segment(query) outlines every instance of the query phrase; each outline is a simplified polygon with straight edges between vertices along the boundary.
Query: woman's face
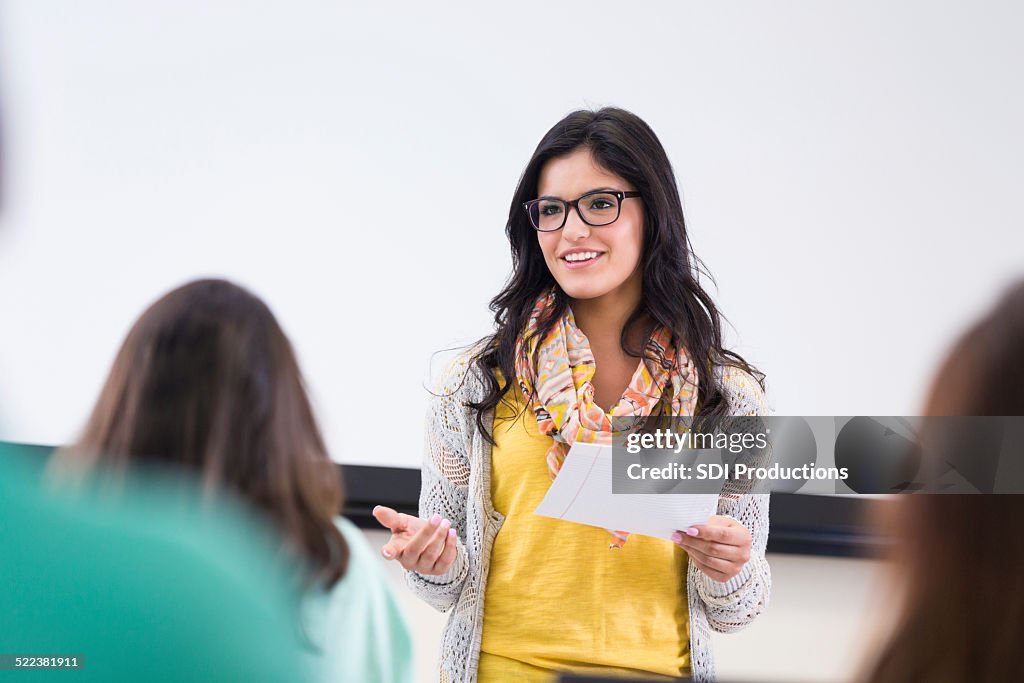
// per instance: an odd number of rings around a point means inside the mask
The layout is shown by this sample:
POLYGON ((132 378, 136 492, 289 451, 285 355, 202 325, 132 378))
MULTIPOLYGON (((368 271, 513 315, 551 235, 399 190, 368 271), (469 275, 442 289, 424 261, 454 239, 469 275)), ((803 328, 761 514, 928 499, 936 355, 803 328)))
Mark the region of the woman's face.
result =
MULTIPOLYGON (((590 300, 605 297, 612 301, 622 297, 633 303, 639 300, 642 282, 640 267, 643 244, 644 213, 641 198, 627 198, 621 202, 621 211, 617 220, 609 225, 594 227, 584 223, 575 209, 570 207, 563 229, 551 232, 537 232, 538 241, 548 268, 566 295, 574 300, 590 300)), ((635 191, 634 187, 619 176, 597 165, 589 149, 581 148, 565 156, 549 160, 541 170, 538 183, 538 196, 554 197, 570 201, 595 190, 635 191)))

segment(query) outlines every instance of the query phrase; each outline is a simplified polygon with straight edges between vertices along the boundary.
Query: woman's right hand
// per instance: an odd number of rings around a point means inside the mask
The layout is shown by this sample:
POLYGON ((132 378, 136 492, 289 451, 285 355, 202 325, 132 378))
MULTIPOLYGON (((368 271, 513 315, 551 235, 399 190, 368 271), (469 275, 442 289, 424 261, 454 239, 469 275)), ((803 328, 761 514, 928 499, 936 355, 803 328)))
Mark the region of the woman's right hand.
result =
POLYGON ((456 558, 457 552, 457 535, 455 529, 451 529, 451 522, 437 514, 428 520, 405 514, 383 506, 376 506, 372 513, 379 523, 391 531, 391 538, 381 551, 382 555, 388 560, 397 559, 405 569, 428 575, 443 575, 449 571, 456 558))

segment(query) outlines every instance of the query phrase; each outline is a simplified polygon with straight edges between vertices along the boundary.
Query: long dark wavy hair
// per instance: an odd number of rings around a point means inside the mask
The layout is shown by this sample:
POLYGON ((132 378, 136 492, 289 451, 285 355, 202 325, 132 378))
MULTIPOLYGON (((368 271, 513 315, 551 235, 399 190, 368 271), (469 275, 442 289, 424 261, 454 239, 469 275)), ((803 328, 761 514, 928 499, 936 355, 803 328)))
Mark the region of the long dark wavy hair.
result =
POLYGON ((729 408, 713 367, 730 364, 751 374, 763 385, 764 376, 737 354, 722 347, 721 314, 699 281, 702 273, 714 282, 694 252, 686 229, 680 195, 669 158, 653 130, 640 117, 621 109, 608 107, 596 111, 576 110, 554 125, 543 137, 526 166, 511 201, 505 232, 511 247, 513 271, 504 288, 490 302, 497 331, 480 341, 470 362, 485 383, 486 395, 479 401, 466 404, 474 410, 479 429, 492 444, 493 438, 485 415, 502 401, 513 382, 500 382, 495 371, 505 378, 515 378, 515 349, 538 295, 553 287, 556 303, 538 326, 537 336, 546 334, 566 310, 570 303, 547 267, 523 203, 537 197, 538 179, 547 161, 586 148, 601 167, 624 178, 639 191, 645 208, 644 245, 641 258, 642 278, 642 301, 626 322, 620 336, 623 351, 632 357, 643 358, 643 345, 629 342, 637 337, 646 340, 652 330, 643 330, 643 335, 634 335, 636 326, 646 319, 672 330, 675 342, 684 346, 697 365, 699 384, 697 415, 707 417, 725 416, 729 408))
POLYGON ((333 518, 342 510, 343 489, 339 470, 329 458, 291 345, 266 303, 243 288, 222 280, 199 280, 177 288, 154 303, 133 326, 118 353, 92 413, 78 442, 57 456, 67 464, 87 471, 95 467, 119 469, 135 463, 181 468, 197 474, 209 491, 229 490, 263 511, 294 550, 309 562, 314 580, 329 588, 342 578, 346 570, 350 551, 333 518))

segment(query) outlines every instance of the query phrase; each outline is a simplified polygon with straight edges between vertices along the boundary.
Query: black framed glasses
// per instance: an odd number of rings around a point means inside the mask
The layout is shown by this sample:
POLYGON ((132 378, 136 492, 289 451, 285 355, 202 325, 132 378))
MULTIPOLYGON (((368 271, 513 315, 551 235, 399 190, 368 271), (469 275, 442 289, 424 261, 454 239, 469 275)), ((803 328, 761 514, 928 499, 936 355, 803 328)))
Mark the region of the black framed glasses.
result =
POLYGON ((568 201, 553 197, 542 197, 524 203, 524 208, 528 214, 532 225, 537 231, 548 232, 560 230, 566 223, 570 208, 575 208, 582 221, 588 225, 598 227, 609 225, 615 222, 620 215, 622 202, 626 199, 640 197, 642 193, 610 190, 596 190, 587 193, 572 201, 568 201))

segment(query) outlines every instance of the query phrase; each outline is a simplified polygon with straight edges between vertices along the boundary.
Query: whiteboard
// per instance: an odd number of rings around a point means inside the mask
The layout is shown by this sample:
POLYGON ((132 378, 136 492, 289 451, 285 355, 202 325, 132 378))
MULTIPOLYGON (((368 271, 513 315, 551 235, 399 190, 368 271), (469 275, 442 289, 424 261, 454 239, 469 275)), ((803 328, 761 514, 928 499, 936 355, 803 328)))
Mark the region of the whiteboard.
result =
POLYGON ((656 130, 676 168, 695 249, 718 281, 711 290, 730 323, 728 343, 768 374, 773 405, 780 414, 915 414, 933 368, 958 331, 1024 268, 1024 177, 1022 8, 1012 3, 843 2, 813 3, 582 2, 432 3, 249 2, 245 3, 9 0, 0 5, 0 93, 4 106, 6 198, 0 229, 0 439, 56 444, 75 438, 131 321, 164 291, 195 277, 221 275, 250 288, 269 302, 297 349, 334 458, 347 463, 417 466, 422 456, 422 420, 432 353, 482 337, 491 329, 489 302, 511 268, 503 227, 517 178, 544 131, 572 109, 614 104, 636 112, 656 130))

